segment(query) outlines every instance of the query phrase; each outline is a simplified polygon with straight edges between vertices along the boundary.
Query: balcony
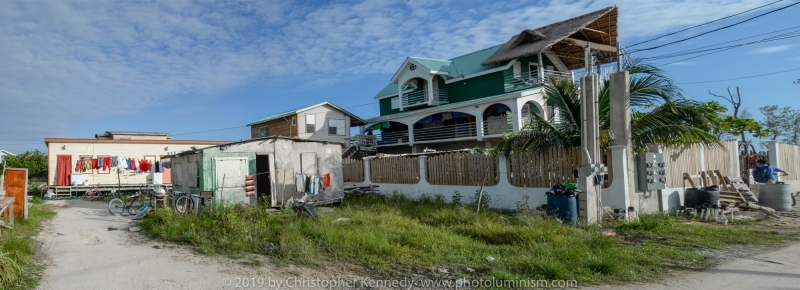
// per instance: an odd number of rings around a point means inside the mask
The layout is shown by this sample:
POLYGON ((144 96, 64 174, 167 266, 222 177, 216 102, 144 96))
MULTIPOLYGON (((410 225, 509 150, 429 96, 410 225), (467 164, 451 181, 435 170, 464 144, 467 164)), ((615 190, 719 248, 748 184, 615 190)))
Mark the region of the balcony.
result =
MULTIPOLYGON (((414 91, 409 93, 403 94, 402 99, 402 107, 411 107, 429 105, 429 90, 421 90, 419 91, 414 91)), ((437 89, 433 91, 434 97, 438 102, 438 104, 445 104, 449 103, 448 94, 446 90, 442 89, 437 89)))
POLYGON ((484 136, 499 135, 505 133, 509 133, 513 132, 513 123, 504 116, 495 120, 491 119, 484 121, 481 127, 484 136))
POLYGON ((447 139, 451 139, 469 137, 477 137, 477 128, 476 123, 464 123, 462 124, 457 124, 426 128, 416 129, 414 131, 414 138, 415 142, 447 139))
POLYGON ((409 143, 409 136, 408 131, 400 131, 398 132, 394 132, 382 133, 375 135, 377 139, 376 141, 377 145, 387 145, 394 144, 409 143))
MULTIPOLYGON (((505 92, 509 92, 522 90, 531 88, 542 85, 538 72, 534 72, 509 75, 504 78, 504 88, 505 92)), ((564 79, 573 82, 575 82, 571 72, 564 72, 549 70, 543 70, 544 74, 544 79, 553 79, 551 78, 564 79)))

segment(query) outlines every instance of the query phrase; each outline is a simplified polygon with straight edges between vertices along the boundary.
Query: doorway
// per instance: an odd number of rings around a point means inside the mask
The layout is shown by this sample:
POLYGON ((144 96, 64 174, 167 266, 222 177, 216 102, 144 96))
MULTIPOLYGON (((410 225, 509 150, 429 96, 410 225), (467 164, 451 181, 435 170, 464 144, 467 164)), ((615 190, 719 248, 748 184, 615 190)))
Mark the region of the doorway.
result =
POLYGON ((256 155, 256 172, 257 174, 255 179, 256 181, 256 191, 257 201, 259 202, 271 195, 271 180, 270 176, 269 155, 256 155))

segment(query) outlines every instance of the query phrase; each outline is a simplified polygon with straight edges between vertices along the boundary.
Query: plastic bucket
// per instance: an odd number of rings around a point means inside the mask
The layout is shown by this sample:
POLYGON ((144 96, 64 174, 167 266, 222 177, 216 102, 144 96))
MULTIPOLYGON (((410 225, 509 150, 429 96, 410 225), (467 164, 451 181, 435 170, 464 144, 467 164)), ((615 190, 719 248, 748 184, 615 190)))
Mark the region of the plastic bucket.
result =
POLYGON ((548 195, 547 198, 547 214, 556 217, 566 223, 573 225, 577 224, 578 218, 577 196, 560 196, 548 195))

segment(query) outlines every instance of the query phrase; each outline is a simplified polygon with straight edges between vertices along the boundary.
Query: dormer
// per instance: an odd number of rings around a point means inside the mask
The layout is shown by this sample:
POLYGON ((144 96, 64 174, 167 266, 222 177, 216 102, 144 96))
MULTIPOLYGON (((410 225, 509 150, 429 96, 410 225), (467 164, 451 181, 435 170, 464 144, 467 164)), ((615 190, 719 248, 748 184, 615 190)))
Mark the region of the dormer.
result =
POLYGON ((399 98, 399 109, 402 110, 409 108, 421 106, 436 106, 448 102, 446 92, 442 91, 443 84, 444 79, 453 77, 456 73, 451 61, 431 59, 415 57, 408 57, 394 75, 390 82, 397 85, 399 98))

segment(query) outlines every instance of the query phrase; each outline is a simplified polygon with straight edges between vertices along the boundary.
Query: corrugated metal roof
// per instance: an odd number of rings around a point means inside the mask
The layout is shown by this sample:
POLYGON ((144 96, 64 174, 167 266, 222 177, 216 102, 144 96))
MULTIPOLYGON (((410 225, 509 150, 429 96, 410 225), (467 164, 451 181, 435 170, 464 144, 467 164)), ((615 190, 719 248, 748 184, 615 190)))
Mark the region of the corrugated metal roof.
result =
POLYGON ((374 100, 382 97, 394 95, 398 94, 398 86, 397 84, 389 83, 379 92, 374 96, 374 100))
POLYGON ((449 60, 457 72, 457 76, 467 76, 495 68, 505 66, 502 64, 484 66, 480 64, 497 51, 503 44, 501 44, 453 58, 449 60))
POLYGON ((447 72, 453 74, 458 73, 453 69, 452 62, 448 60, 441 60, 425 58, 417 57, 411 57, 409 58, 419 63, 429 69, 435 71, 440 71, 447 72))

